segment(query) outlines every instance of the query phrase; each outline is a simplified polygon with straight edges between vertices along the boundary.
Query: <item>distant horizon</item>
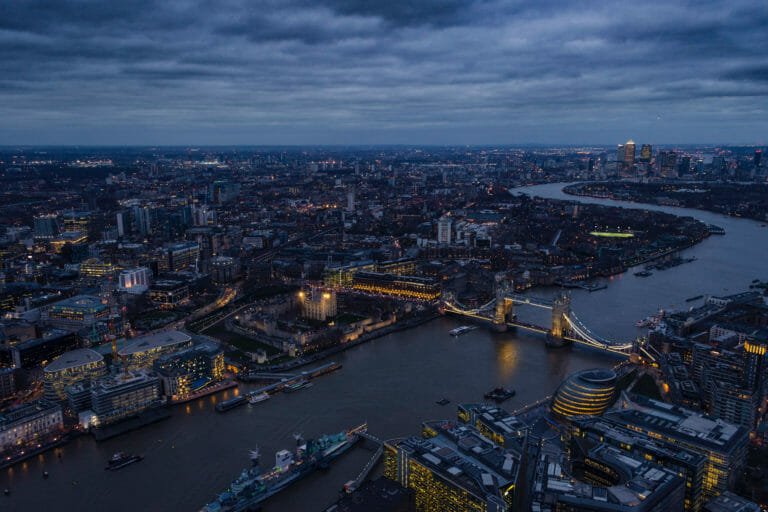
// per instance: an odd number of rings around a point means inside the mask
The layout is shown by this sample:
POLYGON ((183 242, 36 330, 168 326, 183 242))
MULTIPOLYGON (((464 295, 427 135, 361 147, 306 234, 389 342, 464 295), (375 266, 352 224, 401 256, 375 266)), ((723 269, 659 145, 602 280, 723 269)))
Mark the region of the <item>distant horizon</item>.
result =
MULTIPOLYGON (((330 144, 318 144, 314 143, 296 144, 140 144, 0 144, 0 149, 4 150, 18 148, 32 149, 59 148, 92 148, 96 149, 121 148, 141 148, 145 149, 158 148, 187 149, 240 148, 256 148, 260 149, 279 148, 289 148, 293 149, 308 148, 463 148, 499 148, 522 149, 541 147, 542 148, 612 148, 624 142, 610 143, 490 143, 464 144, 416 143, 330 144)), ((686 147, 737 148, 762 148, 768 146, 768 143, 715 143, 707 142, 695 143, 660 143, 656 144, 639 141, 634 141, 638 149, 645 144, 649 144, 654 147, 686 147)))
POLYGON ((40 146, 85 145, 122 146, 257 145, 269 146, 414 144, 447 146, 506 145, 511 141, 534 141, 514 145, 594 145, 593 141, 632 139, 656 145, 722 144, 724 137, 748 145, 768 145, 767 9, 757 0, 650 0, 641 6, 628 0, 511 2, 499 0, 394 0, 383 2, 364 0, 287 0, 253 3, 233 0, 223 5, 199 2, 64 0, 57 2, 0 2, 0 144, 40 146))

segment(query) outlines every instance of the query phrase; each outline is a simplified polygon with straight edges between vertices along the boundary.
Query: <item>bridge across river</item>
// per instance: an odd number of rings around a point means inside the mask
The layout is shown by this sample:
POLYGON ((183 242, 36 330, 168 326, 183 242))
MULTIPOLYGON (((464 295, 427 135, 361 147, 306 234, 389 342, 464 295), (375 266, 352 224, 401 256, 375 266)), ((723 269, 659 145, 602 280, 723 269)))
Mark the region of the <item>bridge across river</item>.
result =
POLYGON ((524 329, 546 335, 547 345, 558 346, 569 343, 577 343, 608 352, 627 357, 634 353, 653 361, 654 356, 642 340, 624 341, 609 340, 596 334, 580 320, 571 307, 571 300, 569 294, 563 293, 551 300, 515 293, 511 282, 497 277, 495 289, 495 298, 482 306, 475 308, 467 308, 457 302, 453 294, 447 293, 443 295, 442 308, 447 313, 470 318, 491 324, 495 330, 504 331, 511 327, 524 329), (551 310, 551 325, 542 326, 520 320, 516 314, 516 308, 523 305, 551 310))

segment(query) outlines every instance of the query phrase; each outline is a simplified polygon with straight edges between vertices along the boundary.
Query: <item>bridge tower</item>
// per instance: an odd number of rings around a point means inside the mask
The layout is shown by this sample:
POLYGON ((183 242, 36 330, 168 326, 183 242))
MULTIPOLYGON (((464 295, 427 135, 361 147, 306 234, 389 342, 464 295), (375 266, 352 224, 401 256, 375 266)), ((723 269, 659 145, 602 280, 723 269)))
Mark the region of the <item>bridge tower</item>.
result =
POLYGON ((571 299, 569 295, 565 293, 561 293, 558 297, 555 298, 552 308, 552 322, 550 334, 553 338, 562 339, 568 330, 568 326, 566 318, 570 312, 571 299))
POLYGON ((501 332, 506 331, 507 327, 507 321, 514 316, 513 301, 507 297, 513 289, 513 282, 507 279, 504 274, 500 273, 495 276, 495 302, 494 319, 493 321, 495 330, 501 332))

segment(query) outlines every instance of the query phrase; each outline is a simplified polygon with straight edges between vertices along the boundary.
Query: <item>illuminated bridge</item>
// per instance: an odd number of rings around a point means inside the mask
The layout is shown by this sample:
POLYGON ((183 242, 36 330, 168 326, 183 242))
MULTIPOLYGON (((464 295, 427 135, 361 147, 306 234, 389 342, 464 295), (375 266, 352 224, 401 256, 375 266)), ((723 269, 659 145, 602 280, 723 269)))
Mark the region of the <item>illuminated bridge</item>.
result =
POLYGON ((496 278, 496 298, 477 308, 468 308, 457 302, 452 293, 444 293, 442 301, 442 308, 446 313, 473 318, 491 324, 495 330, 504 331, 511 327, 520 328, 546 335, 547 344, 557 346, 572 342, 620 355, 628 356, 634 352, 650 360, 656 359, 641 340, 629 341, 615 341, 604 338, 592 332, 577 316, 572 310, 570 296, 564 293, 550 300, 514 293, 512 283, 496 278), (541 326, 519 320, 515 312, 516 306, 524 305, 551 310, 551 325, 541 326))

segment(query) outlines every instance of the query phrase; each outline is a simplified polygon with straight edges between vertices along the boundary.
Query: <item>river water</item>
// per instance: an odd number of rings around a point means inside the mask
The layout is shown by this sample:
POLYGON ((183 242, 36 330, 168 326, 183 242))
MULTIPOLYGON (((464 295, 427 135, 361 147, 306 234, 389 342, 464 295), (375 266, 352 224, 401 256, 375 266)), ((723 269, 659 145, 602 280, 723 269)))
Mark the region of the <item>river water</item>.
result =
MULTIPOLYGON (((442 318, 416 328, 382 337, 336 356, 343 369, 317 380, 313 387, 288 395, 278 395, 256 406, 247 405, 221 415, 213 410, 216 401, 232 396, 234 390, 176 407, 171 419, 99 444, 86 436, 58 450, 0 472, 0 488, 10 488, 11 497, 0 497, 0 510, 159 511, 196 511, 227 485, 248 462, 247 451, 258 444, 268 465, 275 450, 293 446, 292 434, 299 431, 307 437, 334 432, 368 421, 371 433, 383 438, 417 434, 422 420, 455 417, 455 402, 481 400, 484 392, 498 384, 517 389, 517 396, 505 404, 511 410, 549 395, 569 373, 586 368, 613 365, 618 359, 586 348, 546 349, 541 336, 523 333, 495 333, 481 328, 455 339, 447 331, 461 323, 458 319, 442 318), (145 454, 145 461, 116 472, 103 471, 106 460, 117 450, 145 454), (444 408, 434 403, 445 396, 453 402, 444 408), (41 472, 48 471, 51 477, 43 481, 41 472)), ((685 252, 698 260, 641 279, 630 272, 611 279, 607 289, 591 293, 579 290, 572 291, 574 312, 596 333, 610 338, 631 339, 639 334, 633 323, 663 307, 690 307, 685 298, 701 294, 734 293, 746 289, 753 278, 766 277, 764 257, 768 248, 768 230, 755 222, 691 210, 650 207, 654 209, 692 216, 727 229, 725 237, 714 236, 685 252)), ((343 483, 355 476, 371 453, 359 447, 343 457, 326 473, 312 475, 266 503, 263 510, 292 512, 319 511, 334 501, 343 483)), ((562 193, 562 185, 543 185, 518 190, 545 197, 575 199, 562 193)), ((545 320, 540 313, 519 309, 523 319, 545 320)), ((621 204, 614 201, 574 198, 604 204, 621 204)), ((533 295, 553 295, 555 290, 537 290, 533 295)))

